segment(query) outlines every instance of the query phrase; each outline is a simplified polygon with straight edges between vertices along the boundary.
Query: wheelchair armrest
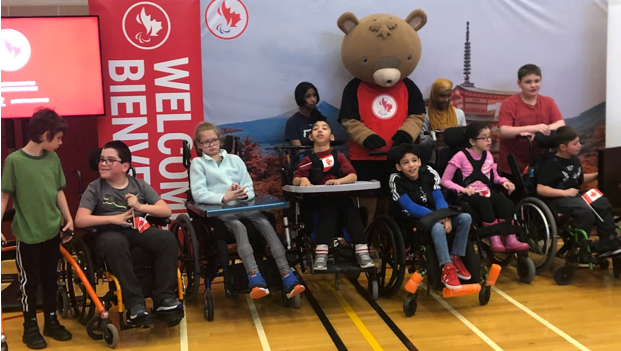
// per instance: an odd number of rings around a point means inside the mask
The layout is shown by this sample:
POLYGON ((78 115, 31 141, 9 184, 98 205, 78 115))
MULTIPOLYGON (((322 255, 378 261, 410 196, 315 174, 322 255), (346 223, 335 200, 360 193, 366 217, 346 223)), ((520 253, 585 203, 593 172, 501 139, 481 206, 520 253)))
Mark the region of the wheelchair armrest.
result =
POLYGON ((151 216, 147 216, 146 218, 147 222, 151 225, 159 226, 163 227, 169 225, 171 222, 170 218, 160 217, 151 216))

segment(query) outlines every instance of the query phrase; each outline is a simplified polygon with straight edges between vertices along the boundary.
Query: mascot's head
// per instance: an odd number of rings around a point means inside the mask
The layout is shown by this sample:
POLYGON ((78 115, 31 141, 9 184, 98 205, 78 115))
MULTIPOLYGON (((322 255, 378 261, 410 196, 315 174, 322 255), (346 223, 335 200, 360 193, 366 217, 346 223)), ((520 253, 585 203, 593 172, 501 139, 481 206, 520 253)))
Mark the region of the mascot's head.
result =
POLYGON ((389 14, 374 14, 359 20, 352 12, 347 12, 340 16, 337 22, 339 28, 346 34, 343 41, 341 51, 342 61, 348 71, 356 77, 366 82, 384 87, 392 86, 412 73, 418 64, 421 53, 421 44, 417 31, 426 24, 427 16, 422 10, 416 9, 409 14, 405 20, 389 14))

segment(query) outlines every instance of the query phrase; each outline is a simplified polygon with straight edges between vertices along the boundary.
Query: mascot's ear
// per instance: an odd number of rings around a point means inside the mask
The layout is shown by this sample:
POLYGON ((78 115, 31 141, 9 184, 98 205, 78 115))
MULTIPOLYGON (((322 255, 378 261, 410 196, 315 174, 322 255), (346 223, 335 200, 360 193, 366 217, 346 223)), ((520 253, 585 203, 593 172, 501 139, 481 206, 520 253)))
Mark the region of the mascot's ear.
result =
MULTIPOLYGON (((349 12, 345 12, 338 18, 337 23, 338 27, 346 34, 348 34, 355 26, 359 24, 359 22, 357 18, 353 13, 349 12)), ((426 21, 426 16, 425 19, 426 21)))
POLYGON ((420 9, 416 9, 410 13, 405 20, 408 24, 412 26, 415 30, 416 31, 420 30, 426 23, 427 21, 427 16, 425 12, 420 9))

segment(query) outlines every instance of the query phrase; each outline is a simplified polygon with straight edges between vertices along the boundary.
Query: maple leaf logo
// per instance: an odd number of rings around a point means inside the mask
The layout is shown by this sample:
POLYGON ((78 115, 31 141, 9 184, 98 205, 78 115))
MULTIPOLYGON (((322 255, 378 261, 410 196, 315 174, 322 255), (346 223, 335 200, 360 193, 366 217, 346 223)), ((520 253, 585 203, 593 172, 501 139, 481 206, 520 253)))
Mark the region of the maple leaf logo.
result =
POLYGON ((163 28, 161 22, 154 19, 151 19, 151 15, 147 15, 144 6, 139 15, 136 16, 136 21, 144 26, 146 32, 145 33, 148 37, 158 36, 158 32, 163 28))
POLYGON ((241 15, 235 12, 231 11, 231 7, 227 8, 226 6, 226 2, 224 0, 221 6, 218 10, 218 14, 225 18, 227 26, 230 27, 236 27, 237 23, 241 22, 241 15))
POLYGON ((5 46, 8 52, 15 58, 20 54, 21 50, 19 47, 14 47, 12 43, 9 41, 5 39, 5 46))
POLYGON ((329 166, 330 165, 332 164, 332 159, 327 159, 326 162, 329 166))
POLYGON ((393 107, 393 105, 389 103, 383 98, 382 99, 380 102, 380 103, 383 107, 385 109, 386 113, 389 113, 393 107))

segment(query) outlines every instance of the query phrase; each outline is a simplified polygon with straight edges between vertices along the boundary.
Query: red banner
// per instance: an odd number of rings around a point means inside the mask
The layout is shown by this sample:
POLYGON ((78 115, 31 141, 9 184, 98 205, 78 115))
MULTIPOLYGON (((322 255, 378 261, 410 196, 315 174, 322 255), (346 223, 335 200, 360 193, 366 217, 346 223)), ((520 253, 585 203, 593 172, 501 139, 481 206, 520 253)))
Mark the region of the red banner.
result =
POLYGON ((125 0, 89 0, 90 13, 100 17, 104 80, 104 90, 107 115, 99 119, 98 126, 99 145, 111 140, 122 140, 130 146, 137 174, 151 185, 171 207, 174 216, 185 211, 183 203, 188 185, 187 173, 182 165, 182 139, 191 142, 195 125, 203 119, 202 83, 201 78, 201 42, 200 33, 201 17, 199 0, 161 0, 147 1, 125 0))

